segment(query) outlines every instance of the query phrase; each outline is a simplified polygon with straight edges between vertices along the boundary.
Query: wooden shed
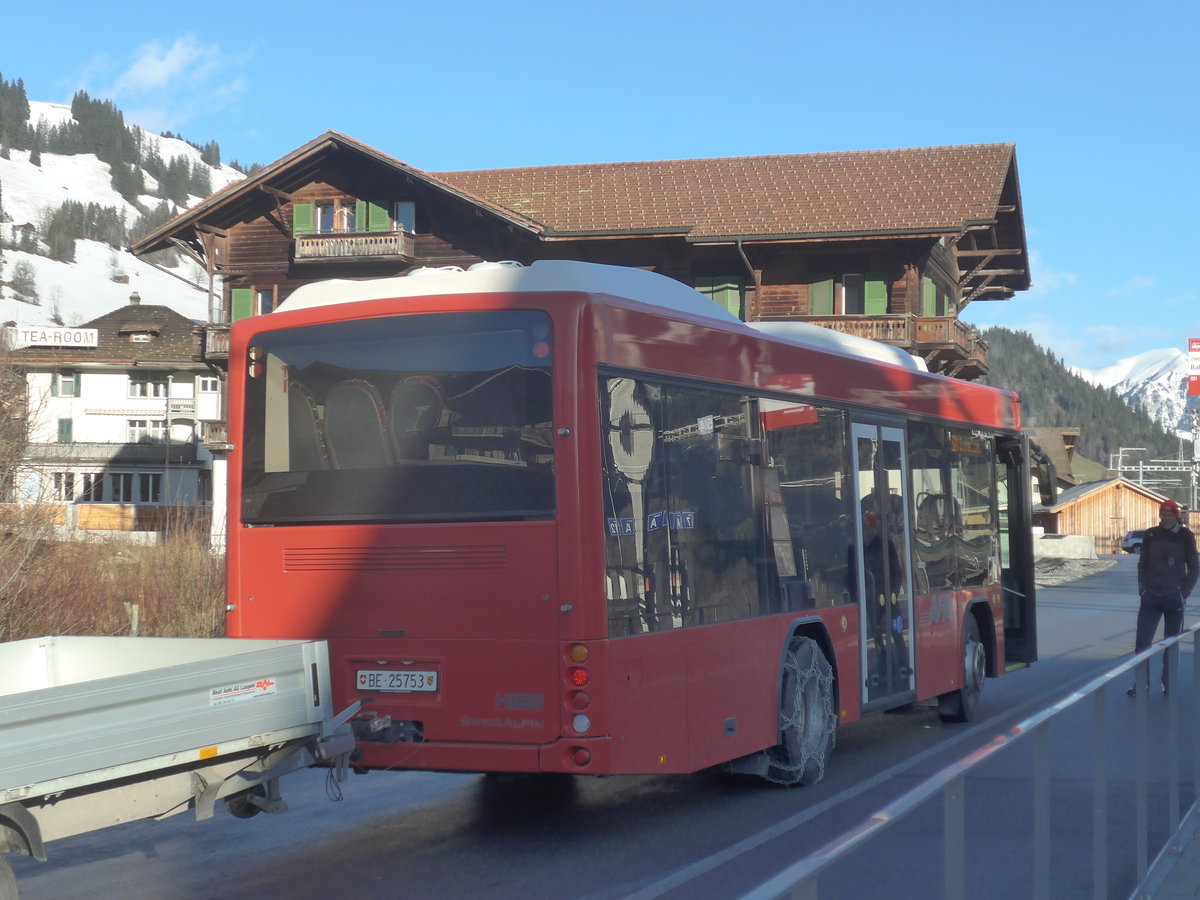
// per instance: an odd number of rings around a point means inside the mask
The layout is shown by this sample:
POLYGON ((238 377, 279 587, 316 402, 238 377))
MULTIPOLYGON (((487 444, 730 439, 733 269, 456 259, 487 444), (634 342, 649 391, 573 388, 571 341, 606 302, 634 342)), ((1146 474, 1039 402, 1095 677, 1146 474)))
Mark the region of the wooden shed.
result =
MULTIPOLYGON (((1043 527, 1046 534, 1061 534, 1088 535, 1094 538, 1097 555, 1110 555, 1121 552, 1122 540, 1127 531, 1148 528, 1158 523, 1158 507, 1168 497, 1121 477, 1078 485, 1059 492, 1058 503, 1049 507, 1038 505, 1033 510, 1033 525, 1043 527)), ((1185 522, 1189 514, 1184 512, 1185 522)))

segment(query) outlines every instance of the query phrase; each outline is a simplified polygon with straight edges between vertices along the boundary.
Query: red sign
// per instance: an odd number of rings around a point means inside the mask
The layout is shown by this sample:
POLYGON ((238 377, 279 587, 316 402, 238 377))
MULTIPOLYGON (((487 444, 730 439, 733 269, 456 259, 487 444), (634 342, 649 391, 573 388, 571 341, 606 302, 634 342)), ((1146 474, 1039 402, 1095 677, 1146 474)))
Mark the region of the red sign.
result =
POLYGON ((1189 367, 1187 397, 1200 396, 1200 338, 1193 338, 1188 341, 1189 367))

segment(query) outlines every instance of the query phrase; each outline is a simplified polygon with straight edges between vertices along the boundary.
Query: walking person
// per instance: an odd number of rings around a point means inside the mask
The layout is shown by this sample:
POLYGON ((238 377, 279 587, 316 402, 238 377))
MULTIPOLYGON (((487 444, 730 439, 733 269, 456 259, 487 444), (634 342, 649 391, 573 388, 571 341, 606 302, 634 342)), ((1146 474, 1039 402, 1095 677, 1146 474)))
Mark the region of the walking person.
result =
MULTIPOLYGON (((1200 572, 1195 535, 1181 521, 1179 503, 1170 498, 1160 505, 1159 524, 1146 531, 1138 561, 1138 584, 1140 603, 1136 627, 1135 654, 1151 646, 1160 618, 1164 623, 1164 639, 1179 634, 1182 629, 1185 602, 1195 585, 1200 572)), ((1162 690, 1165 695, 1169 691, 1168 662, 1165 653, 1163 657, 1162 690)), ((1127 692, 1131 697, 1137 693, 1137 679, 1135 674, 1134 684, 1127 692)))

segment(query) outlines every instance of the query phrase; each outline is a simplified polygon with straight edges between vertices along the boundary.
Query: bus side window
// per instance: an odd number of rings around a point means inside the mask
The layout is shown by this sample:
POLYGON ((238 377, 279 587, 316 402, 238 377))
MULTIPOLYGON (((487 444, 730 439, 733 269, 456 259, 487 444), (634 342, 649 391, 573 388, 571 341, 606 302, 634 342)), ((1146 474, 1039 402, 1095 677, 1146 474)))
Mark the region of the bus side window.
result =
POLYGON ((796 569, 795 580, 780 574, 780 585, 787 607, 820 608, 846 604, 847 545, 850 538, 848 496, 844 481, 849 470, 846 415, 844 411, 782 401, 762 400, 760 405, 767 456, 778 473, 781 497, 785 505, 796 569))

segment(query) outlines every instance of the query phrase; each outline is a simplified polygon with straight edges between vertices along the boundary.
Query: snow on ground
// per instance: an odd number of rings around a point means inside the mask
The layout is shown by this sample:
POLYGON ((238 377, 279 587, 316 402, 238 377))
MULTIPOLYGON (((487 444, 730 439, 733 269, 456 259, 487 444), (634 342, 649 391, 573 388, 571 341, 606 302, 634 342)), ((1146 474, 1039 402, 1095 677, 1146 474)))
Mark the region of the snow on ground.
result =
MULTIPOLYGON (((11 280, 15 263, 25 260, 33 267, 40 306, 13 299, 12 290, 0 287, 0 322, 14 321, 21 325, 50 325, 59 317, 65 325, 74 327, 127 304, 130 293, 137 291, 145 304, 163 304, 190 318, 204 320, 208 311, 207 292, 191 287, 182 279, 206 286, 208 277, 191 261, 185 261, 170 275, 136 258, 123 249, 116 250, 96 241, 77 240, 75 264, 67 264, 15 250, 5 250, 0 268, 0 279, 11 280), (127 284, 113 280, 112 276, 128 276, 127 284)), ((15 243, 17 227, 29 224, 40 230, 44 217, 69 199, 123 210, 131 227, 142 213, 112 188, 110 167, 91 154, 68 156, 42 153, 40 166, 31 165, 28 151, 10 150, 10 159, 0 159, 0 202, 10 221, 0 227, 4 237, 15 243)), ((201 153, 185 141, 142 132, 144 141, 155 146, 164 163, 181 156, 200 163, 201 153)), ((69 105, 30 101, 32 126, 43 120, 52 127, 72 120, 69 105)), ((214 192, 245 176, 236 170, 224 165, 209 169, 214 192)), ((139 197, 144 209, 154 209, 162 202, 158 197, 139 197)), ((153 187, 155 180, 146 174, 147 187, 153 187)), ((189 206, 206 198, 191 197, 189 206)))
POLYGON ((65 156, 43 153, 41 167, 29 164, 30 151, 10 150, 10 159, 0 159, 0 184, 3 188, 2 204, 14 225, 30 223, 40 227, 44 211, 57 209, 68 200, 124 209, 130 223, 140 214, 112 188, 110 167, 91 154, 65 156))
MULTIPOLYGON (((207 319, 208 301, 207 294, 123 251, 117 251, 100 242, 80 240, 76 242, 76 264, 66 264, 43 257, 10 250, 5 252, 6 272, 19 260, 27 260, 34 267, 40 304, 36 306, 9 298, 9 290, 0 302, 0 322, 14 321, 21 325, 53 325, 56 313, 67 327, 75 327, 127 304, 131 293, 137 291, 143 304, 164 305, 191 319, 203 320, 207 319), (113 282, 113 274, 128 276, 128 283, 113 282)), ((197 265, 186 263, 173 271, 197 284, 206 285, 206 277, 197 265)))

